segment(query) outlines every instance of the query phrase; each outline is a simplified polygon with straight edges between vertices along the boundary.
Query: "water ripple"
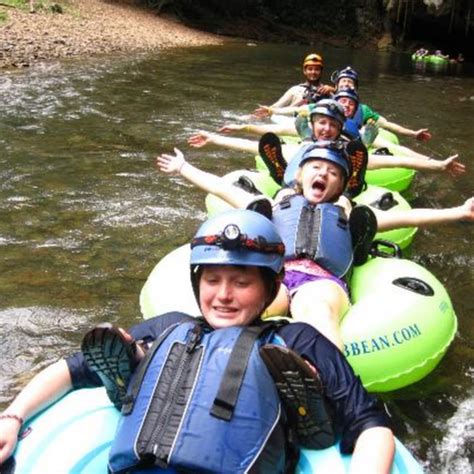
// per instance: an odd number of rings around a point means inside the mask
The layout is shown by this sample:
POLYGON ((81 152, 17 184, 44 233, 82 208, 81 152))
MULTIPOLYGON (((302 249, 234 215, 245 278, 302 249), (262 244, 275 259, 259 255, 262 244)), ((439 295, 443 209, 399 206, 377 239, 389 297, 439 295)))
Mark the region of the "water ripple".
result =
POLYGON ((458 407, 455 414, 445 423, 445 434, 443 438, 436 448, 439 454, 441 471, 453 474, 470 474, 474 473, 474 468, 470 460, 474 454, 474 395, 461 402, 458 407))

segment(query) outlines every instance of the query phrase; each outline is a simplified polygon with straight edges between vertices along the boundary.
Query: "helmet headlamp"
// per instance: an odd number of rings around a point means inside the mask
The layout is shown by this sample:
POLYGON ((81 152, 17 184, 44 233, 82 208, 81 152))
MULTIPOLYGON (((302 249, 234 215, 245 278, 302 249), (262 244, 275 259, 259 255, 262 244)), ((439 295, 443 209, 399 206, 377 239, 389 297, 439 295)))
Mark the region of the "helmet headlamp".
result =
POLYGON ((241 234, 240 230, 238 226, 234 224, 229 224, 223 229, 222 236, 222 247, 225 248, 233 249, 237 247, 241 241, 241 234))

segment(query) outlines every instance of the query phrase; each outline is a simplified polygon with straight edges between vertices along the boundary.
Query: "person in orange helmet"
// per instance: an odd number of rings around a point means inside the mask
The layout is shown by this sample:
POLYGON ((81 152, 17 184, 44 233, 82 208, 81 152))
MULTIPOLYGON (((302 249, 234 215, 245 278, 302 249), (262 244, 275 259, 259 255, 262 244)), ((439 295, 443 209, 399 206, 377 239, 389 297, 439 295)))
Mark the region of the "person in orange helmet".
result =
POLYGON ((324 66, 324 62, 322 56, 316 53, 312 53, 305 57, 303 63, 303 73, 306 81, 291 87, 274 103, 270 106, 261 105, 255 110, 254 114, 261 117, 267 116, 272 107, 278 107, 297 106, 309 103, 313 103, 324 98, 330 98, 333 87, 321 83, 321 77, 324 66))

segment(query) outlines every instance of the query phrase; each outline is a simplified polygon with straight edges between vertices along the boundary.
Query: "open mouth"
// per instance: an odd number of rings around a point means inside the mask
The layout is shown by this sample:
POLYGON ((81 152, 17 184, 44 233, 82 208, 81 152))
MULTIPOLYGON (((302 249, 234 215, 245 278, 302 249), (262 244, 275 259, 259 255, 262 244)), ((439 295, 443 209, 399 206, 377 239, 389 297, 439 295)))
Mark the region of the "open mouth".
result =
POLYGON ((315 190, 322 192, 324 192, 326 188, 326 183, 320 180, 315 180, 312 184, 312 189, 315 190))

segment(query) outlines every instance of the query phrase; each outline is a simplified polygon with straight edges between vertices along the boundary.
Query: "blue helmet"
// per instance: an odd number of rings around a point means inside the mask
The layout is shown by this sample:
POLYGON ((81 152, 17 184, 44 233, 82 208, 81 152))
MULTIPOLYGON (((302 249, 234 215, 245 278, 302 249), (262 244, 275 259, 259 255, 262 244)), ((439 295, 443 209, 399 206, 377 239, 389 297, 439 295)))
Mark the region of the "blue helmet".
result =
POLYGON ((316 142, 306 150, 301 159, 298 165, 301 167, 308 161, 312 159, 319 159, 331 162, 343 170, 345 183, 347 182, 352 173, 351 165, 346 153, 345 148, 343 143, 339 141, 331 141, 321 140, 316 142))
POLYGON ((279 286, 274 283, 279 282, 283 269, 285 249, 283 242, 274 224, 268 219, 259 213, 248 210, 230 210, 208 220, 201 225, 191 243, 191 255, 190 259, 191 271, 191 280, 196 298, 199 302, 199 277, 198 268, 202 265, 231 265, 254 266, 270 270, 274 277, 271 302, 276 295, 279 286))
POLYGON ((336 120, 341 124, 341 128, 344 124, 345 120, 344 110, 341 104, 336 101, 332 99, 322 99, 314 104, 310 109, 310 115, 311 119, 314 115, 320 115, 327 116, 336 120))
POLYGON ((334 71, 331 76, 331 81, 337 86, 338 83, 340 79, 344 78, 348 78, 353 80, 355 84, 356 87, 358 87, 359 81, 359 77, 357 71, 356 71, 350 66, 348 66, 343 69, 339 71, 334 71))
POLYGON ((354 88, 352 88, 346 87, 348 88, 344 88, 337 91, 334 96, 334 100, 338 101, 339 99, 344 97, 352 99, 357 105, 359 104, 360 100, 359 96, 357 92, 354 88))

